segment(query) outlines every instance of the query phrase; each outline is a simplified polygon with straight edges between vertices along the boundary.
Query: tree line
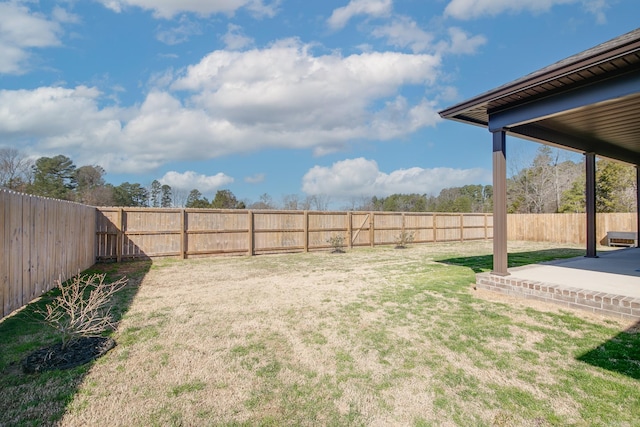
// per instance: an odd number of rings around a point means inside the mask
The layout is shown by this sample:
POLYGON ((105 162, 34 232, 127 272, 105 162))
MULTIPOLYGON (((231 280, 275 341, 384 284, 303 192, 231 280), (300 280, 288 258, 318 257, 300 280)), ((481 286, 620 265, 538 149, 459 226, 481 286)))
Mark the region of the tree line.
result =
MULTIPOLYGON (((73 201, 95 206, 172 207, 237 209, 328 210, 331 199, 326 195, 285 195, 279 204, 267 192, 256 201, 240 200, 228 189, 218 190, 212 200, 208 200, 197 188, 187 192, 153 180, 149 186, 126 182, 115 186, 104 181, 106 171, 99 165, 86 165, 78 167, 67 156, 42 157, 33 161, 15 148, 0 148, 0 187, 35 195, 73 201)), ((585 212, 585 175, 583 163, 562 159, 561 150, 540 146, 531 164, 515 172, 507 181, 508 212, 513 213, 585 212)), ((445 188, 436 196, 425 194, 394 194, 384 197, 354 197, 341 209, 359 211, 450 212, 491 212, 493 208, 493 189, 491 185, 467 185, 460 187, 445 188)), ((596 178, 597 212, 634 212, 636 208, 636 174, 633 166, 605 159, 598 159, 596 178)))

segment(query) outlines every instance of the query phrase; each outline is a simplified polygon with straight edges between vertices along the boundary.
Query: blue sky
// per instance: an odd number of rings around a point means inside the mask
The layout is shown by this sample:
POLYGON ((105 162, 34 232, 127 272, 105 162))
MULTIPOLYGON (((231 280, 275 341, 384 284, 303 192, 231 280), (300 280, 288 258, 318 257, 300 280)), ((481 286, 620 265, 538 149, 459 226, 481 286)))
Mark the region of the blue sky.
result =
MULTIPOLYGON (((240 199, 255 201, 266 192, 277 203, 286 195, 326 195, 336 209, 357 198, 403 193, 438 194, 443 187, 491 183, 491 138, 486 130, 439 119, 438 111, 638 27, 638 0, 116 0, 0 1, 0 147, 16 147, 32 158, 65 154, 78 166, 94 164, 107 169, 107 181, 117 185, 125 181, 147 184, 156 179, 186 193, 195 187, 210 199, 218 189, 230 189, 240 199)), ((514 165, 524 165, 538 146, 509 138, 508 155, 514 165)))

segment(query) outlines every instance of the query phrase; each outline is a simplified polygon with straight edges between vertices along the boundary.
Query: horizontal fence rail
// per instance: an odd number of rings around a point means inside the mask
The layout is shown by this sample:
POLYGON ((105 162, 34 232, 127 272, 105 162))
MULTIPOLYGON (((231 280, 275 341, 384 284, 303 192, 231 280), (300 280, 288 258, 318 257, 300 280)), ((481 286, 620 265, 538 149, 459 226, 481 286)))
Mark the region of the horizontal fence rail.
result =
POLYGON ((173 256, 182 258, 229 254, 245 254, 249 255, 285 252, 304 252, 330 248, 329 237, 343 236, 347 248, 394 244, 401 232, 413 233, 415 243, 441 242, 491 239, 493 234, 492 214, 368 212, 294 211, 131 208, 98 208, 96 228, 97 260, 117 260, 151 257, 173 256))
POLYGON ((96 208, 69 202, 26 195, 6 190, 0 189, 0 318, 25 305, 53 287, 54 281, 60 277, 68 279, 95 264, 95 226, 96 208))

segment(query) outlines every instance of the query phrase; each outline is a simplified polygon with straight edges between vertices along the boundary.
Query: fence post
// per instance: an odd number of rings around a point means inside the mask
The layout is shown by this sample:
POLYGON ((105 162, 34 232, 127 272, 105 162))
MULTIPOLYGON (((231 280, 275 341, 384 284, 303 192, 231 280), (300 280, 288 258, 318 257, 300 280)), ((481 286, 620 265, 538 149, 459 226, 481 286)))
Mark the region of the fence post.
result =
POLYGON ((348 212, 347 213, 347 226, 348 240, 349 238, 348 245, 348 249, 352 249, 353 230, 352 229, 352 212, 350 211, 348 212))
POLYGON ((484 215, 484 240, 487 240, 488 238, 488 215, 486 212, 484 215))
POLYGON ((305 253, 309 252, 309 213, 306 209, 304 212, 303 224, 304 232, 304 251, 305 253))
POLYGON ((123 208, 118 208, 118 218, 116 226, 116 262, 119 263, 122 261, 123 250, 124 240, 123 230, 124 218, 124 212, 123 208))
POLYGON ((187 232, 187 216, 186 209, 183 208, 181 211, 181 236, 180 247, 181 245, 180 252, 181 252, 180 259, 186 259, 187 255, 188 246, 187 237, 188 233, 187 232))
POLYGON ((254 256, 255 235, 254 228, 254 215, 253 211, 249 210, 247 211, 248 217, 248 247, 247 256, 254 256))
POLYGON ((460 241, 463 242, 464 240, 464 213, 461 213, 460 216, 460 241))
POLYGON ((370 212, 369 225, 370 243, 370 247, 375 247, 375 227, 374 212, 372 211, 370 212))
POLYGON ((437 215, 435 212, 433 215, 432 229, 433 227, 433 242, 436 243, 437 241, 437 215))

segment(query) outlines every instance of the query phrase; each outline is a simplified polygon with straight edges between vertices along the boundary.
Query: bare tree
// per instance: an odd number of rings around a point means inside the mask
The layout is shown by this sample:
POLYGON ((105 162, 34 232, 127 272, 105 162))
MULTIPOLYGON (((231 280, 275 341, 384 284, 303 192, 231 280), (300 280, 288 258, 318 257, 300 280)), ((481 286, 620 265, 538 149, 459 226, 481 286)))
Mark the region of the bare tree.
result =
POLYGON ((172 200, 172 205, 175 207, 184 207, 186 204, 190 192, 187 190, 180 188, 175 188, 171 190, 172 200))
POLYGON ((28 184, 32 181, 32 171, 33 161, 29 159, 22 153, 18 150, 14 148, 0 148, 0 187, 5 187, 12 190, 23 191, 28 184))
POLYGON ((262 210, 271 209, 275 209, 276 207, 271 196, 267 193, 263 193, 260 197, 259 201, 248 205, 247 208, 250 209, 262 210))
POLYGON ((308 198, 310 206, 313 210, 320 211, 324 211, 328 210, 330 199, 329 195, 323 194, 319 194, 317 195, 313 195, 308 198))
POLYGON ((348 203, 344 206, 344 210, 357 211, 369 211, 374 209, 371 197, 366 196, 362 195, 363 196, 353 196, 348 199, 348 203))
POLYGON ((575 178, 580 173, 581 165, 567 159, 567 151, 544 146, 540 146, 531 166, 523 168, 511 177, 509 181, 508 197, 511 211, 525 213, 545 213, 560 212, 563 202, 563 194, 570 189, 575 178))
POLYGON ((302 203, 301 203, 299 195, 295 194, 290 194, 283 196, 283 202, 282 202, 284 211, 285 210, 299 210, 302 203))

